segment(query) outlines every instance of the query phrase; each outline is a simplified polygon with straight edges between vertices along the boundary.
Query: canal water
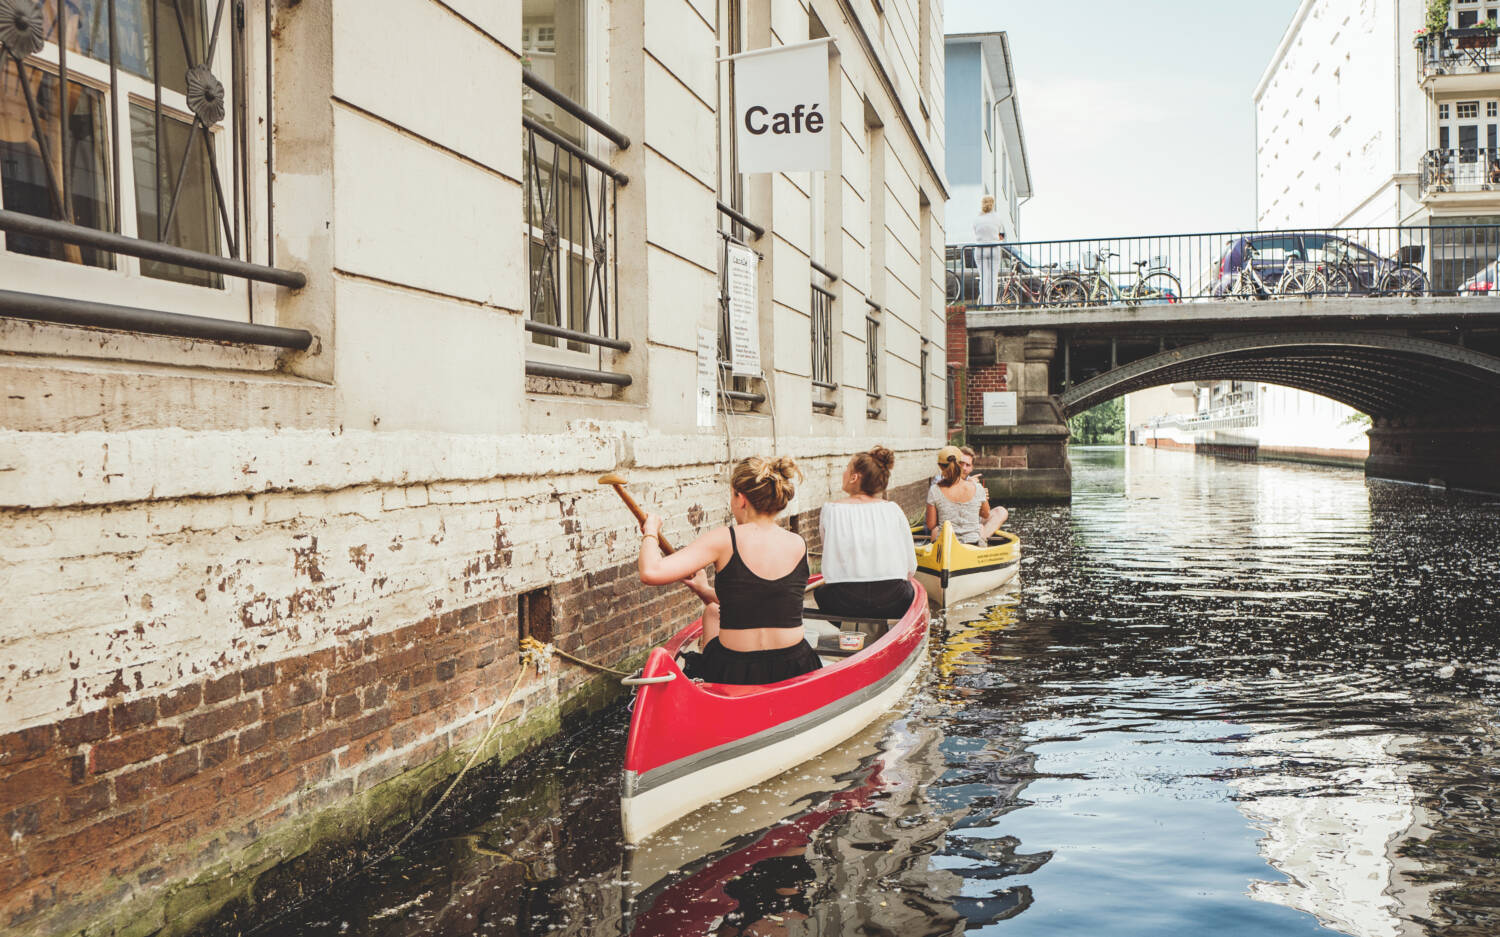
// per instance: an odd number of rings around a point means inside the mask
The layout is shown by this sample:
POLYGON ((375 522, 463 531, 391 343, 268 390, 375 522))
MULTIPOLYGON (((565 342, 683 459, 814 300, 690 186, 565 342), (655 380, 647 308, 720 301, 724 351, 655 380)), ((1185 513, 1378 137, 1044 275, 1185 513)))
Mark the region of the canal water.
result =
POLYGON ((405 936, 422 933, 518 935, 1154 935, 1493 935, 1500 932, 1500 656, 1500 501, 1379 482, 1345 469, 1232 462, 1144 449, 1075 449, 1073 504, 1018 507, 1011 517, 1025 554, 1020 589, 983 597, 934 622, 929 672, 895 713, 815 762, 678 823, 634 850, 620 843, 616 781, 628 715, 624 707, 512 766, 460 821, 260 928, 266 934, 405 936))

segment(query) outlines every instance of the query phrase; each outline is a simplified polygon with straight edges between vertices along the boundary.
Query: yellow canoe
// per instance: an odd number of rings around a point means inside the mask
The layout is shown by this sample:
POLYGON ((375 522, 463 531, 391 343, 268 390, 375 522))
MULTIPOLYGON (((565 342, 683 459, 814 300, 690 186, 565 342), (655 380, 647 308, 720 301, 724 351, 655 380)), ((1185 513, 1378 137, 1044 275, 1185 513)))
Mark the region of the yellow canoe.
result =
POLYGON ((960 601, 1002 587, 1017 577, 1020 559, 1020 542, 1016 535, 1003 531, 997 531, 986 546, 976 546, 959 541, 949 522, 945 522, 930 542, 916 544, 917 578, 926 589, 930 599, 940 606, 947 607, 960 601))

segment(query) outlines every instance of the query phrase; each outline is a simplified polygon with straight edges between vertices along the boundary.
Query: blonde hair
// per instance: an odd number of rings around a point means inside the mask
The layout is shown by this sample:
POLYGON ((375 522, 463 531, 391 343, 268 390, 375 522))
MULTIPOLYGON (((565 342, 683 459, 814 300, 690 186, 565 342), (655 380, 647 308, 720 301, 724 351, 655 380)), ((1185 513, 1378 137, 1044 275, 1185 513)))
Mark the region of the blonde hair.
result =
POLYGON ((982 214, 991 212, 995 209, 996 201, 993 196, 986 195, 982 197, 980 206, 982 214))
POLYGON ((801 480, 802 474, 792 457, 784 456, 770 459, 759 456, 752 456, 742 460, 734 466, 730 481, 731 488, 744 496, 755 511, 762 514, 775 515, 785 508, 795 494, 794 478, 801 480))

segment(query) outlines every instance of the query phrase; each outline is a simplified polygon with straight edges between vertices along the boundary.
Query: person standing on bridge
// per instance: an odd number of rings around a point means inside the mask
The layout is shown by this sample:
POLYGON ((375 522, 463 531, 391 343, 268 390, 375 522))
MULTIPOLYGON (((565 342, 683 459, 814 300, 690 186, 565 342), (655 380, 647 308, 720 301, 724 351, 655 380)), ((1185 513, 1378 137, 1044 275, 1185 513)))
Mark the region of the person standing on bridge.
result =
MULTIPOLYGON (((996 305, 999 291, 1000 259, 1001 249, 997 247, 975 247, 979 281, 978 300, 984 306, 996 305)), ((994 244, 1004 241, 1003 221, 996 211, 994 197, 987 195, 981 199, 981 213, 973 222, 974 241, 979 244, 994 244)))

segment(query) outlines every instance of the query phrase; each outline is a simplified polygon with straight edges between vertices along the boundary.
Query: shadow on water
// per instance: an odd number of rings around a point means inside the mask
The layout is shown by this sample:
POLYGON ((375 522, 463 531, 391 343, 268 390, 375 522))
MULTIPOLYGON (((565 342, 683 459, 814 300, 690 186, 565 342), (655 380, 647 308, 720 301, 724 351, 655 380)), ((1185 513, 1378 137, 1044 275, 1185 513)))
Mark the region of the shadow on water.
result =
POLYGON ((581 733, 516 763, 443 832, 261 929, 276 934, 710 935, 1044 933, 1287 935, 1489 935, 1500 931, 1500 760, 1496 746, 1500 503, 1376 481, 1335 469, 1222 462, 1164 451, 1075 450, 1073 505, 1019 507, 1010 526, 1023 537, 1021 589, 983 597, 933 624, 930 674, 893 714, 822 758, 680 821, 634 850, 620 843, 616 781, 628 714, 617 708, 581 733))

